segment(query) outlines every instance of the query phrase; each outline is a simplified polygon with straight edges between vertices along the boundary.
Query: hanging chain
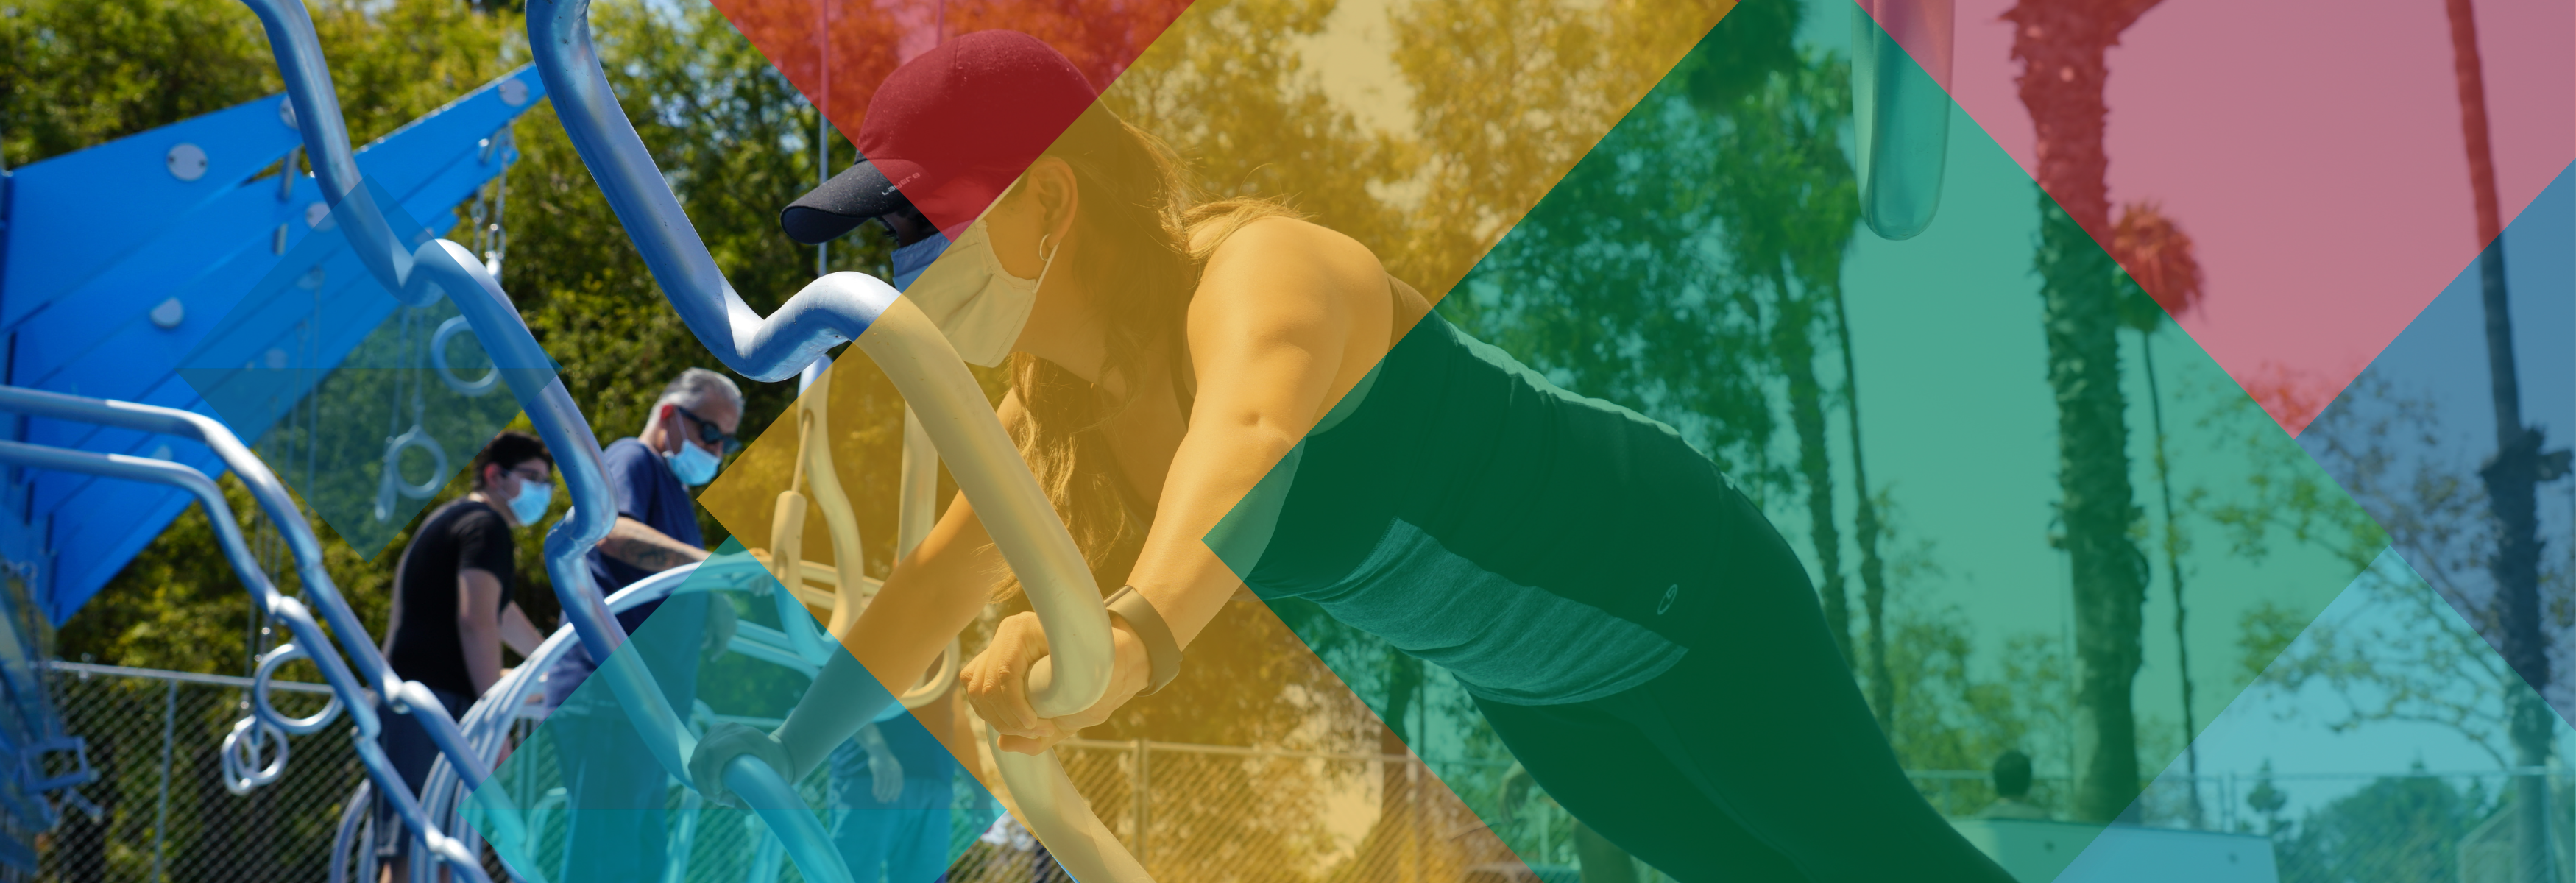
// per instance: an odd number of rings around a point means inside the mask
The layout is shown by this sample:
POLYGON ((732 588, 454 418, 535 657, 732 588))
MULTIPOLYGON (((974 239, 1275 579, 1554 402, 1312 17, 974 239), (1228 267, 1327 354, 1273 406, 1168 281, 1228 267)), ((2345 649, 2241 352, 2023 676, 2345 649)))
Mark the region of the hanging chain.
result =
MULTIPOLYGON (((507 255, 508 237, 505 222, 506 199, 509 162, 505 162, 495 187, 494 204, 490 229, 491 233, 492 251, 488 257, 497 267, 507 255)), ((505 126, 502 132, 504 156, 515 149, 514 126, 505 126)))

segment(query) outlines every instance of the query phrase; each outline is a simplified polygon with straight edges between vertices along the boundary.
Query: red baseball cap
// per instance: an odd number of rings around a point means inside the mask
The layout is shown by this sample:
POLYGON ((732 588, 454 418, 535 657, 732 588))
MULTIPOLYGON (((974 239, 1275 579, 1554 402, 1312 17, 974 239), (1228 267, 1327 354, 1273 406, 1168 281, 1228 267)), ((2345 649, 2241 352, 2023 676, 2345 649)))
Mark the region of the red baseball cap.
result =
POLYGON ((797 199, 781 212, 781 225, 791 238, 808 245, 829 241, 868 221, 912 204, 939 229, 947 230, 973 220, 1098 99, 1096 91, 1070 60, 1041 40, 1017 31, 987 30, 954 37, 897 68, 874 93, 854 143, 864 159, 797 199))

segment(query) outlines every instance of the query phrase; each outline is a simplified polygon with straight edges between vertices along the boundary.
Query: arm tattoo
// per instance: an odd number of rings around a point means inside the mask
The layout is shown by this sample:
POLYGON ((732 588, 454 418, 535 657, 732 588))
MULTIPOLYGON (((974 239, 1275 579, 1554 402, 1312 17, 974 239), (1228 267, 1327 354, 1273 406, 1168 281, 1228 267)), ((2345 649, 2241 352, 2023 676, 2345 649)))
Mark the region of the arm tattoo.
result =
POLYGON ((659 572, 702 560, 707 555, 703 551, 687 546, 648 526, 621 516, 608 535, 597 546, 604 555, 638 568, 654 572, 659 572))

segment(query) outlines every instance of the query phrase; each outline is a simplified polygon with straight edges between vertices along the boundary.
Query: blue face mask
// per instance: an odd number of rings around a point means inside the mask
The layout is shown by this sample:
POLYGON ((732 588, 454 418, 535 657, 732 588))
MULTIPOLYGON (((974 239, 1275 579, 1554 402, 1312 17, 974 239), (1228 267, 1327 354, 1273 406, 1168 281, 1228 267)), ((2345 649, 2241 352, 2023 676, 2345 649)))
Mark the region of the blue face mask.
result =
POLYGON ((721 462, 718 456, 695 444, 683 442, 678 453, 664 453, 665 460, 684 485, 693 487, 707 484, 716 474, 721 462))
POLYGON ((536 524, 543 516, 550 505, 552 487, 551 483, 523 479, 519 492, 508 504, 515 519, 522 527, 536 524))
POLYGON ((949 237, 935 234, 913 244, 899 247, 893 251, 891 258, 892 285, 900 291, 907 288, 946 250, 950 242, 949 237))

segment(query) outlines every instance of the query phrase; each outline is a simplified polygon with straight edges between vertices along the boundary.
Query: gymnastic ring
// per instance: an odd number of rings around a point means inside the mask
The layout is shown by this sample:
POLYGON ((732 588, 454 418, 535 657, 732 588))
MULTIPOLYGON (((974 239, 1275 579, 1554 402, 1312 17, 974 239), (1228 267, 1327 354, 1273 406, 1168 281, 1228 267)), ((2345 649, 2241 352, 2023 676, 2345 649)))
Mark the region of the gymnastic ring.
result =
POLYGON ((310 654, 291 642, 280 644, 262 657, 255 671, 251 691, 253 712, 264 723, 292 735, 308 735, 320 731, 343 709, 340 697, 334 692, 323 709, 305 718, 289 717, 274 708, 269 694, 275 672, 286 662, 310 658, 310 654))
POLYGON ((478 397, 489 393, 499 384, 500 374, 496 363, 480 380, 466 382, 455 375, 447 360, 447 344, 456 334, 471 332, 472 328, 464 316, 453 316, 444 321, 432 336, 429 353, 432 364, 443 384, 453 391, 469 397, 478 397))
POLYGON ((252 717, 239 719, 223 740, 219 752, 223 784, 229 792, 239 796, 276 781, 282 774, 288 759, 289 751, 286 735, 275 727, 252 717), (275 742, 276 756, 266 767, 260 767, 257 762, 261 742, 275 742), (245 768, 257 771, 244 773, 245 768))
POLYGON ((432 436, 417 426, 389 440, 384 463, 386 481, 403 496, 415 499, 425 499, 435 495, 445 484, 449 471, 449 462, 443 450, 432 436), (401 452, 413 448, 421 449, 433 458, 432 476, 422 483, 414 484, 404 480, 399 471, 401 452))

